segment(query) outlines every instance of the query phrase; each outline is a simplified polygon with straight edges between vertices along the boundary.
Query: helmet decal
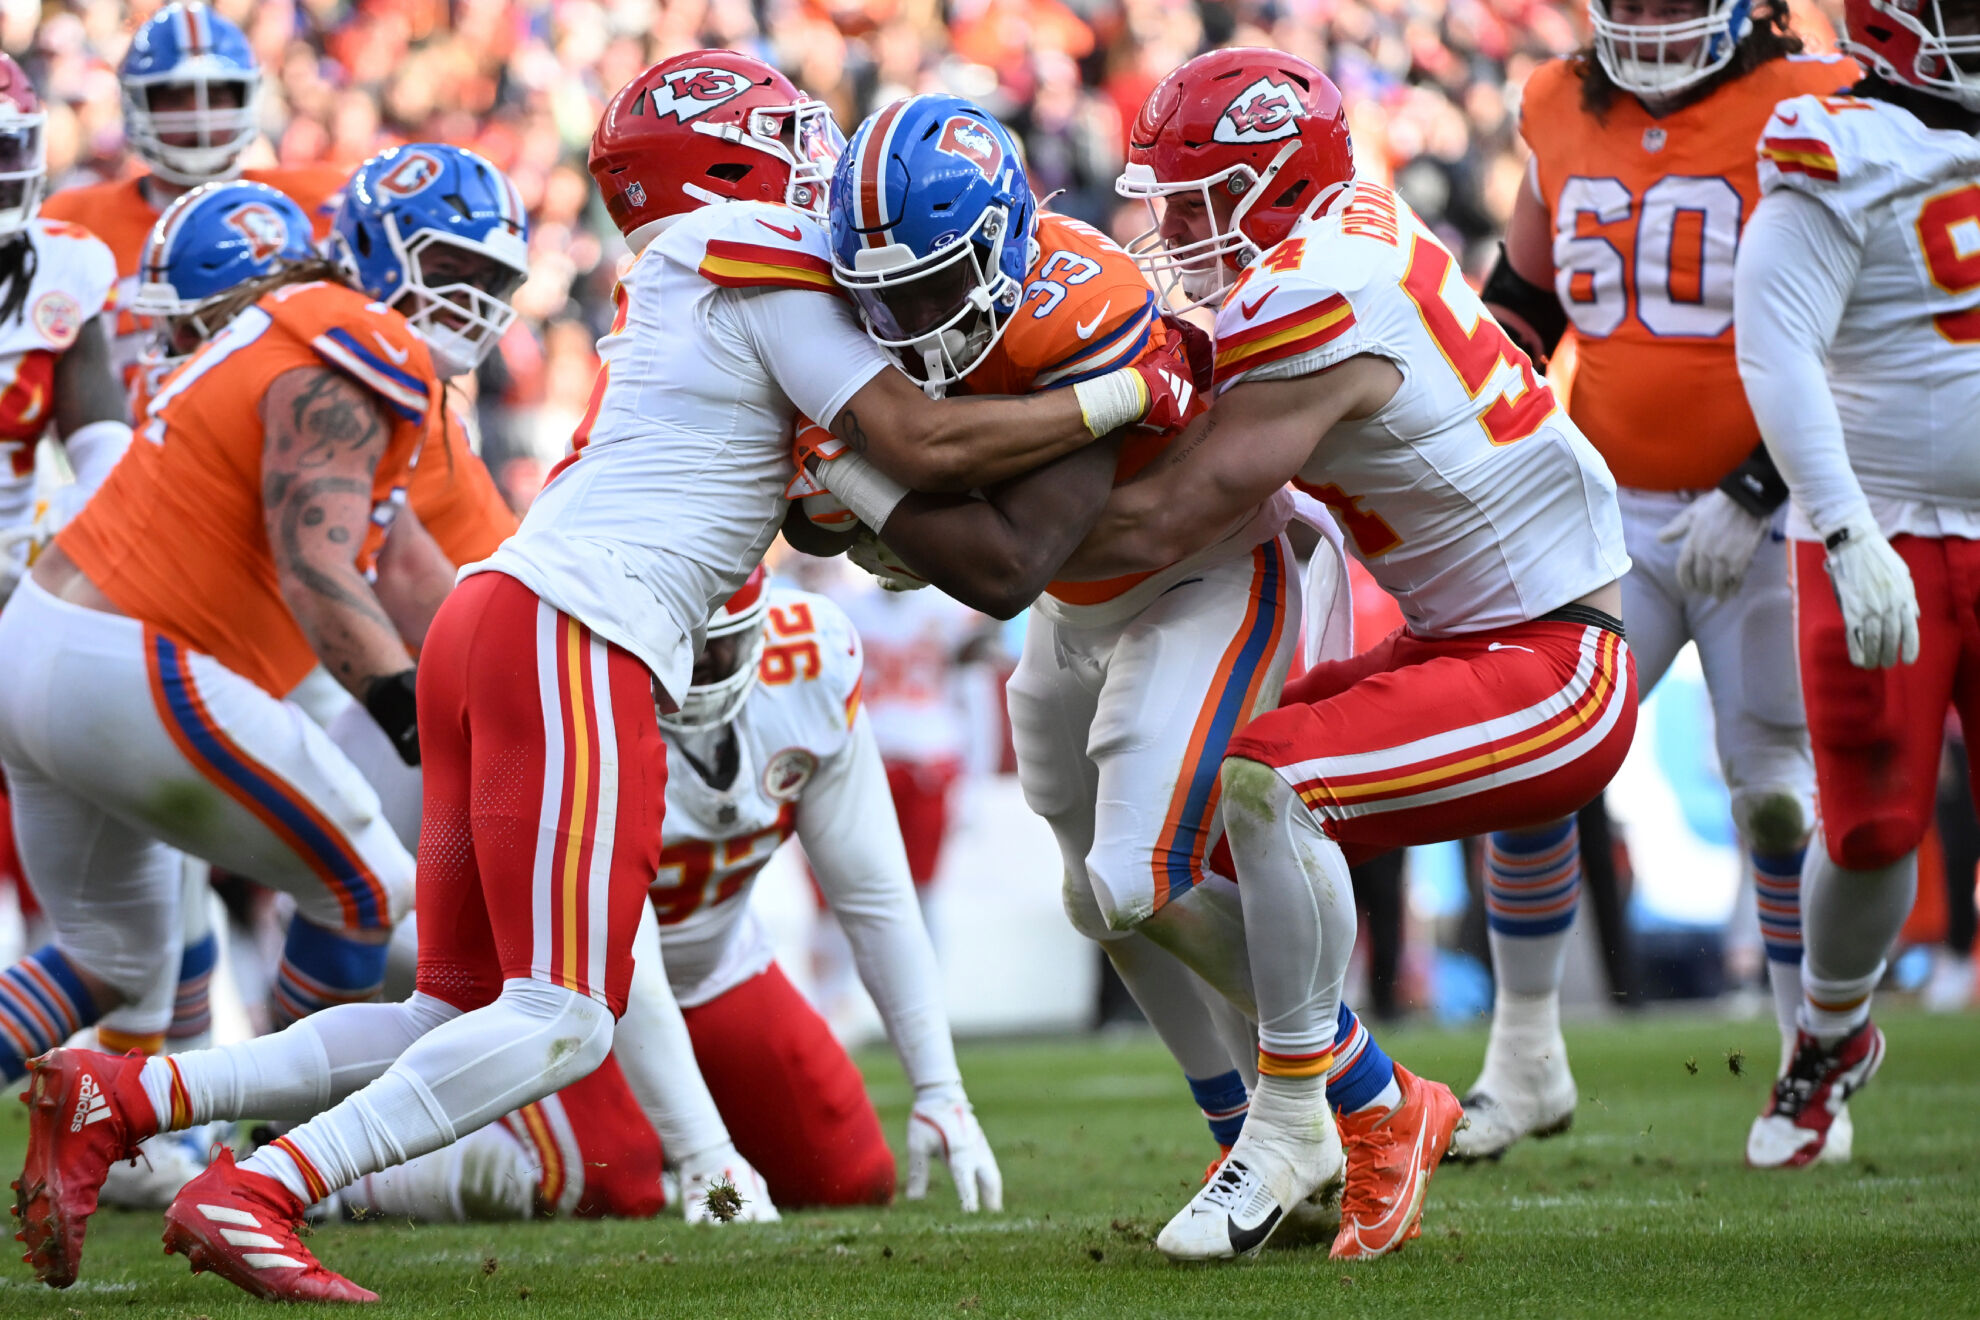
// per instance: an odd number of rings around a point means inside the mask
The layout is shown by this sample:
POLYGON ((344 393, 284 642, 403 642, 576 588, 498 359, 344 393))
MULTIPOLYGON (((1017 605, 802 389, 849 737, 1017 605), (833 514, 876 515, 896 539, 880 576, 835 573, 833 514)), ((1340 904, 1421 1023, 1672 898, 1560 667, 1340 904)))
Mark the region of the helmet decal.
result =
POLYGON ((672 118, 684 123, 718 108, 748 91, 752 84, 743 74, 733 70, 710 67, 689 67, 668 73, 661 82, 647 92, 646 107, 656 119, 672 118))
POLYGON ((380 192, 391 198, 402 199, 412 197, 425 190, 440 176, 442 169, 440 161, 426 152, 412 151, 407 153, 388 171, 378 178, 376 185, 380 192))
POLYGON ((288 223, 272 208, 258 201, 250 201, 231 210, 223 218, 223 223, 236 232, 247 242, 250 259, 257 262, 265 261, 281 253, 291 240, 288 223))
POLYGON ((985 178, 995 182, 1004 163, 1004 150, 994 134, 979 120, 966 115, 956 115, 946 121, 936 144, 938 149, 965 159, 976 165, 985 178))
POLYGON ((1236 144, 1263 143, 1297 135, 1301 106, 1295 90, 1288 84, 1265 76, 1257 79, 1233 100, 1216 123, 1213 135, 1215 141, 1236 144))

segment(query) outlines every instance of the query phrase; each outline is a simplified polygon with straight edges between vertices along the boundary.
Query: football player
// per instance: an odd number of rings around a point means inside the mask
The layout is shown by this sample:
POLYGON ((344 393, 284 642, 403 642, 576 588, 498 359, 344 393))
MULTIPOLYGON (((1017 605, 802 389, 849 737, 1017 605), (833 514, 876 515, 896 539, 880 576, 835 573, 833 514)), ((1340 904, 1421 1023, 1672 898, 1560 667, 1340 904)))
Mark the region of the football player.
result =
MULTIPOLYGON (((1784 4, 1749 5, 1738 0, 1592 0, 1593 49, 1535 70, 1522 96, 1520 128, 1533 153, 1500 256, 1482 292, 1488 307, 1537 364, 1551 354, 1568 324, 1576 329, 1577 365, 1566 409, 1615 473, 1632 571, 1623 579, 1624 611, 1642 690, 1653 688, 1687 640, 1696 643, 1712 700, 1721 767, 1749 861, 1787 1068, 1801 995, 1799 876, 1813 813, 1813 770, 1794 672, 1786 557, 1779 544, 1786 491, 1769 463, 1739 384, 1733 345, 1732 265, 1741 226, 1760 194, 1752 145, 1777 100, 1844 87, 1856 69, 1838 56, 1799 56, 1784 4), (1679 392, 1692 403, 1680 414, 1667 404, 1679 392)), ((1546 857, 1560 842, 1548 834, 1494 835, 1487 850, 1486 899, 1498 994, 1484 1067, 1469 1096, 1457 1156, 1494 1156, 1525 1134, 1559 1130, 1571 1118, 1577 1097, 1558 1029, 1555 1001, 1575 904, 1536 900, 1535 881, 1573 892, 1573 849, 1558 866, 1546 857)))
MULTIPOLYGON (((658 865, 667 766, 654 708, 679 706, 709 615, 741 586, 784 520, 790 438, 799 409, 906 479, 967 490, 1085 447, 1125 425, 1178 411, 1162 360, 1118 369, 1055 399, 932 401, 881 357, 833 289, 825 235, 800 207, 817 204, 837 137, 827 110, 762 62, 726 51, 695 51, 655 64, 615 94, 594 136, 589 169, 636 258, 621 283, 592 400, 563 459, 514 536, 466 574, 442 604, 422 647, 418 731, 424 779, 418 992, 405 1004, 343 1005, 259 1041, 145 1063, 61 1050, 40 1063, 27 1176, 31 1248, 44 1276, 71 1278, 103 1168, 153 1131, 250 1113, 313 1117, 237 1166, 225 1154, 167 1210, 168 1240, 203 1267, 262 1297, 364 1300, 374 1295, 320 1265, 294 1231, 303 1208, 369 1172, 434 1149, 590 1073, 607 1056, 633 968, 631 941, 658 865), (109 1104, 109 1117, 72 1133, 61 1119, 86 1089, 109 1104), (249 1249, 221 1229, 244 1215, 278 1246, 249 1249)), ((484 348, 501 301, 464 280, 411 315, 449 366, 484 348)), ((380 175, 352 181, 351 199, 375 187, 448 197, 404 152, 380 175)), ((389 231, 352 253, 361 270, 391 265, 410 251, 389 231)), ((958 1105, 915 1109, 947 1138, 968 1115, 958 1105)))
POLYGON ((47 214, 86 227, 108 244, 116 260, 115 322, 109 333, 111 361, 128 389, 137 385, 138 359, 151 344, 149 318, 135 307, 141 252, 155 222, 175 199, 200 184, 243 178, 268 184, 291 196, 309 217, 317 238, 326 238, 346 173, 330 165, 243 170, 242 159, 261 132, 257 101, 262 75, 247 37, 235 24, 199 0, 163 5, 136 29, 117 72, 127 143, 148 169, 143 173, 63 190, 48 198, 47 214))
MULTIPOLYGON (((916 495, 874 515, 887 548, 918 573, 1002 618, 1036 599, 1020 664, 1007 690, 1026 801, 1051 824, 1065 863, 1065 906, 1076 928, 1099 942, 1183 1070, 1220 1146, 1230 1147, 1244 1124, 1253 1044, 1248 1023, 1222 1023, 1213 993, 1244 1014, 1253 1009, 1234 885, 1206 865, 1219 834, 1217 766, 1233 728, 1274 705, 1300 631, 1297 571, 1281 534, 1291 500, 1250 511, 1212 545, 1159 566, 1098 583, 1052 580, 1112 486, 1155 462, 1174 432, 1135 435, 1115 460, 1035 473, 976 503, 916 495)), ((1098 231, 1061 215, 1035 212, 1015 144, 997 121, 961 98, 926 94, 887 106, 861 127, 833 179, 834 273, 855 296, 875 340, 908 358, 933 389, 992 394, 1049 392, 1181 335, 1128 255, 1098 231)), ((1340 1056, 1318 1066, 1356 1133, 1381 1131, 1353 1160, 1334 1255, 1351 1259, 1387 1254, 1417 1232, 1422 1190, 1460 1117, 1449 1090, 1396 1069, 1343 1006, 1339 1014, 1340 1056)), ((837 458, 819 469, 828 487, 849 459, 837 458)))
MULTIPOLYGON (((761 568, 712 620, 681 710, 660 717, 669 763, 665 833, 653 899, 672 988, 684 1014, 694 1053, 673 1066, 700 1070, 740 1154, 761 1173, 779 1207, 887 1203, 895 1189, 895 1165, 858 1071, 825 1024, 774 963, 765 930, 748 905, 756 876, 786 839, 799 839, 914 1087, 917 1107, 968 1111, 943 1008, 939 969, 919 912, 862 683, 862 640, 840 608, 820 595, 766 587, 761 568)), ((632 1217, 659 1209, 649 1192, 659 1162, 623 1156, 652 1142, 626 1133, 628 1122, 646 1123, 615 1070, 610 1080, 594 1076, 469 1138, 473 1153, 439 1152, 370 1176, 344 1193, 343 1209, 432 1218, 516 1218, 539 1208, 632 1217)), ((973 1117, 946 1134, 914 1117, 907 1132, 907 1197, 924 1196, 933 1162, 947 1161, 964 1211, 1001 1209, 1001 1179, 994 1157, 973 1117)), ((692 1179, 683 1179, 689 1216, 702 1212, 692 1179)), ((666 1131, 659 1147, 674 1155, 677 1138, 666 1131)))
POLYGON ((1918 846, 1931 820, 1946 707, 1955 707, 1968 729, 1980 726, 1980 613, 1980 453, 1973 419, 1980 414, 1980 270, 1972 240, 1980 208, 1980 12, 1973 0, 1941 0, 1925 5, 1849 0, 1845 48, 1870 72, 1845 95, 1795 97, 1779 104, 1759 139, 1760 200, 1740 245, 1734 293, 1739 368, 1754 415, 1794 499, 1789 526, 1800 672, 1814 753, 1822 845, 1811 849, 1803 875, 1805 947, 1800 1031, 1792 1058, 1748 1140, 1749 1164, 1793 1168, 1819 1161, 1838 1134, 1844 1101, 1876 1073, 1885 1042, 1869 1016, 1870 997, 1915 895, 1918 846))
MULTIPOLYGON (((1136 479, 1117 489, 1070 571, 1088 578, 1147 570, 1197 552, 1292 480, 1335 510, 1360 559, 1400 604, 1408 626, 1353 659, 1319 664, 1286 686, 1283 702, 1230 737, 1222 767, 1225 832, 1238 874, 1259 1023, 1261 1077, 1243 1133, 1222 1171, 1166 1226, 1157 1244, 1178 1257, 1228 1257, 1257 1247, 1290 1207, 1341 1172, 1342 1148, 1320 1086, 1356 925, 1348 863, 1393 847, 1506 828, 1546 835, 1556 864, 1568 848, 1566 821, 1619 767, 1635 724, 1633 674, 1618 617, 1625 554, 1612 480, 1600 459, 1463 280, 1450 253, 1390 190, 1357 181, 1339 90, 1311 64, 1275 51, 1231 49, 1200 56, 1170 75, 1148 98, 1133 128, 1121 192, 1161 203, 1144 265, 1193 301, 1217 303, 1215 403, 1136 479)), ((1529 881, 1533 910, 1563 901, 1551 875, 1529 881)))

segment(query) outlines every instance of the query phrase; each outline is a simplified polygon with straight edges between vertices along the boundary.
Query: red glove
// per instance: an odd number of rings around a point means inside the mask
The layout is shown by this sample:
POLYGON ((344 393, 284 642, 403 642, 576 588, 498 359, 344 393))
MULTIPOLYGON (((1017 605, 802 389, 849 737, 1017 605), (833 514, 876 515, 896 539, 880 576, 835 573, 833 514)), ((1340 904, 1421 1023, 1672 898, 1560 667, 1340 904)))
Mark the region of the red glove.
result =
POLYGON ((846 450, 845 442, 800 413, 796 419, 792 448, 794 473, 785 490, 786 500, 795 500, 826 492, 826 488, 814 475, 819 464, 841 456, 846 450))
POLYGON ((1162 319, 1169 334, 1182 339, 1192 377, 1199 393, 1206 397, 1211 395, 1214 371, 1215 353, 1214 341, 1210 333, 1198 325, 1172 313, 1163 312, 1162 319))
POLYGON ((1144 429, 1161 432, 1180 429, 1192 416, 1192 406, 1200 396, 1191 367, 1184 337, 1171 334, 1161 346, 1145 354, 1130 367, 1141 375, 1150 402, 1138 426, 1144 429))

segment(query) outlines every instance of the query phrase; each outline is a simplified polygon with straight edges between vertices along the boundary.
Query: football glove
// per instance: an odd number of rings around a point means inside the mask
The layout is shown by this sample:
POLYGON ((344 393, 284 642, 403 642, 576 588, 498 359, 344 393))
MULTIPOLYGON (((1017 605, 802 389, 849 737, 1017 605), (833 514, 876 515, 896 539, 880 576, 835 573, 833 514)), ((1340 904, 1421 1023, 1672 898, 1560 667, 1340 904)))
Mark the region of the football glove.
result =
POLYGON ((1762 540, 1768 536, 1769 523, 1746 510, 1722 492, 1714 489, 1689 503, 1657 533, 1662 543, 1682 541, 1677 567, 1677 579, 1682 590, 1718 599, 1729 598, 1738 590, 1762 540))
POLYGON ((1824 542, 1827 552, 1825 564, 1843 617, 1850 662, 1861 669, 1879 669, 1916 662, 1920 646, 1919 609, 1909 569, 1868 515, 1862 515, 1828 534, 1824 542))
POLYGON ((876 578, 884 589, 897 592, 917 590, 929 586, 929 580, 916 573, 878 538, 871 529, 861 525, 852 545, 845 552, 847 558, 876 578))
POLYGON ((1140 376, 1148 395, 1148 405, 1138 424, 1142 429, 1159 432, 1179 429, 1187 422, 1198 393, 1185 336, 1171 333, 1162 346, 1148 353, 1130 366, 1140 376))
POLYGON ((691 1224, 772 1223, 782 1218, 773 1203, 764 1178, 729 1144, 683 1161, 680 1173, 680 1191, 685 1221, 691 1224))
POLYGON ((938 1158, 948 1166, 963 1212, 1002 1211, 1002 1176, 987 1141, 960 1086, 944 1086, 918 1094, 910 1115, 907 1143, 908 1163, 905 1196, 911 1201, 926 1197, 932 1163, 938 1158))

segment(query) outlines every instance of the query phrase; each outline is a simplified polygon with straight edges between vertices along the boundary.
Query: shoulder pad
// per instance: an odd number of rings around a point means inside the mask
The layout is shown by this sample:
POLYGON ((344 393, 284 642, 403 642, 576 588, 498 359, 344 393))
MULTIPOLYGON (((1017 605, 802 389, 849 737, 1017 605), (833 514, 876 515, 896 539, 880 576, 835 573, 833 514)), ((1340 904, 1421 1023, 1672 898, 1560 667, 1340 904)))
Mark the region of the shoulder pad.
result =
POLYGON ((83 225, 39 216, 30 222, 38 260, 35 284, 66 295, 76 301, 85 320, 98 314, 105 307, 117 278, 117 263, 109 246, 83 225))
POLYGON ((1339 243, 1338 229, 1331 227, 1290 237, 1253 264, 1225 298, 1217 313, 1215 387, 1221 392, 1245 374, 1269 363, 1330 348, 1328 364, 1358 350, 1357 319, 1346 293, 1321 272, 1328 264, 1309 258, 1306 245, 1339 243))
POLYGON ((1576 123, 1569 113, 1578 107, 1581 81, 1576 65, 1577 56, 1550 59, 1534 68, 1521 89, 1518 107, 1518 124, 1521 134, 1531 140, 1529 128, 1542 129, 1556 124, 1573 129, 1576 123))
POLYGON ((1782 186, 1815 192, 1823 185, 1840 185, 1847 164, 1861 166, 1860 152, 1852 153, 1846 143, 1851 136, 1848 118, 1875 113, 1872 103, 1848 96, 1824 97, 1806 93, 1779 102, 1764 127, 1759 144, 1759 177, 1764 194, 1782 186))
POLYGON ((669 258, 691 268, 716 285, 735 288, 783 287, 840 293, 832 274, 827 234, 813 219, 789 208, 760 203, 731 203, 708 206, 684 218, 654 241, 669 258))
POLYGON ((1068 217, 1049 214, 1041 218, 1037 234, 1039 254, 1008 332, 1007 352, 1017 375, 1029 379, 1035 389, 1068 386, 1134 361, 1148 348, 1159 313, 1156 295, 1126 252, 1100 231, 1068 217))
POLYGON ((307 343, 327 364, 341 370, 378 395, 401 419, 423 426, 435 387, 429 351, 401 315, 355 290, 330 282, 312 282, 280 287, 261 298, 257 304, 279 326, 307 343))

